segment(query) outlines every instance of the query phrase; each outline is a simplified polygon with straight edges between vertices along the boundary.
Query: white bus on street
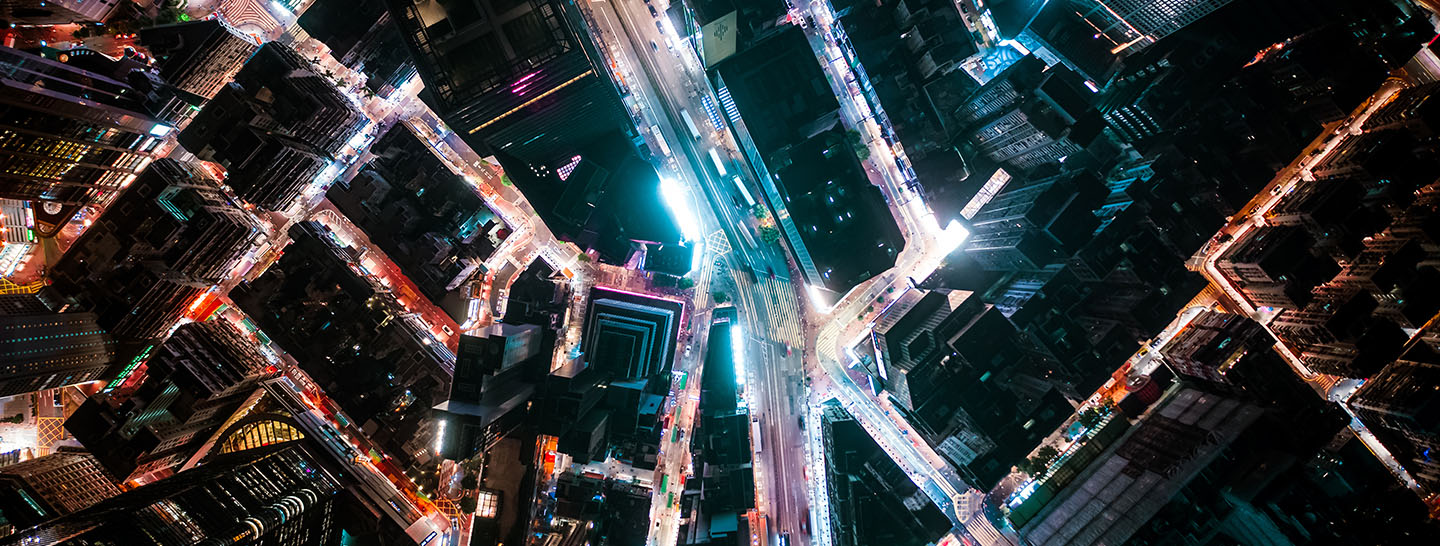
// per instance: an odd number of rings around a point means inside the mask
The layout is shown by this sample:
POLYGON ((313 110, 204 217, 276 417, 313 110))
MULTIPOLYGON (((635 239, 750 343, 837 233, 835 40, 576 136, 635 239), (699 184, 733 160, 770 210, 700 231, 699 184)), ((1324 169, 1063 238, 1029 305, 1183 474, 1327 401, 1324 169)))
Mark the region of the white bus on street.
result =
POLYGON ((683 121, 691 135, 693 139, 700 140, 701 135, 696 125, 688 111, 682 108, 680 112, 683 121))
POLYGON ((667 157, 671 155, 671 152, 658 125, 652 125, 651 128, 654 138, 663 155, 667 157))
POLYGON ((752 196, 745 187, 740 176, 737 175, 732 178, 734 183, 740 191, 745 200, 748 205, 753 207, 756 203, 752 196))
POLYGON ((762 453, 761 428, 761 424, 758 418, 752 420, 751 427, 751 434, 755 453, 762 453))
POLYGON ((715 166, 717 173, 721 178, 727 175, 727 171, 719 154, 714 148, 709 148, 709 154, 715 166))

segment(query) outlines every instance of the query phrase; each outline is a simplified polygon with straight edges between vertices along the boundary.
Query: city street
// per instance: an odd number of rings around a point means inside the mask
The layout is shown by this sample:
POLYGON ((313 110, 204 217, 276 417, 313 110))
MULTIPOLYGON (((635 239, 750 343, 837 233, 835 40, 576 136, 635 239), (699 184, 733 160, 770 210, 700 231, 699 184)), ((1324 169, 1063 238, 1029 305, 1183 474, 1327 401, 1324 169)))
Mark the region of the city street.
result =
MULTIPOLYGON (((557 239, 542 222, 526 198, 505 180, 497 162, 479 156, 416 97, 422 87, 416 82, 403 88, 403 94, 380 104, 370 100, 366 110, 381 128, 398 120, 422 139, 450 170, 468 180, 488 207, 501 217, 513 233, 487 261, 494 271, 508 263, 521 271, 538 257, 571 280, 571 293, 580 295, 597 283, 629 288, 636 273, 581 263, 579 248, 557 239)), ((737 211, 722 209, 728 218, 723 224, 709 215, 711 207, 693 207, 703 216, 708 233, 718 233, 723 225, 728 238, 716 254, 729 261, 730 241, 747 257, 755 253, 784 275, 786 262, 776 248, 758 250, 750 233, 735 237, 735 226, 748 226, 737 211)), ((669 408, 689 439, 698 397, 700 361, 708 320, 692 319, 692 329, 698 328, 691 357, 678 365, 692 375, 686 392, 677 393, 678 407, 669 408)), ((743 308, 752 309, 766 304, 777 305, 787 296, 788 318, 775 322, 788 326, 776 329, 766 325, 761 331, 781 331, 786 343, 799 344, 799 305, 782 280, 769 279, 765 289, 756 290, 765 296, 752 297, 745 290, 737 295, 743 308)), ((470 292, 485 301, 473 301, 465 330, 486 326, 502 311, 512 275, 496 286, 491 274, 470 292)), ((323 214, 316 216, 369 252, 365 269, 394 286, 408 285, 402 274, 339 215, 323 214)), ((461 330, 440 311, 418 298, 401 300, 428 324, 430 333, 450 344, 443 327, 461 330)), ((661 469, 678 488, 689 469, 688 442, 664 452, 661 469)), ((566 361, 569 351, 579 344, 580 321, 571 319, 564 327, 564 336, 557 345, 555 364, 566 361)), ((718 193, 705 170, 692 159, 699 156, 687 141, 691 159, 672 175, 692 181, 697 171, 709 184, 706 194, 713 200, 718 193)), ((678 525, 678 513, 673 506, 662 506, 655 531, 673 541, 678 525)), ((314 200, 305 208, 294 211, 276 231, 316 210, 326 210, 319 198, 328 182, 317 183, 314 200)), ((696 302, 698 307, 709 300, 708 288, 716 272, 709 262, 702 268, 696 302)), ((311 47, 306 52, 320 56, 322 65, 344 75, 349 73, 320 49, 311 47)), ((583 317, 584 299, 577 297, 569 317, 583 317)), ((676 125, 666 118, 660 122, 674 134, 676 125)), ((346 158, 364 158, 363 149, 358 149, 346 158)), ((336 175, 353 175, 353 169, 348 167, 336 175)))
MULTIPOLYGON (((788 536, 792 545, 810 544, 811 503, 828 501, 809 496, 801 426, 795 417, 803 412, 805 337, 822 336, 815 358, 844 386, 844 394, 867 427, 945 511, 966 488, 935 453, 920 454, 921 447, 901 439, 900 424, 883 417, 879 404, 848 379, 836 355, 843 354, 835 342, 855 338, 865 326, 846 319, 892 286, 908 287, 909 278, 926 278, 964 237, 962 228, 941 229, 921 198, 905 185, 906 178, 860 97, 838 91, 847 128, 860 128, 873 152, 865 168, 885 193, 908 241, 896 268, 856 288, 830 315, 833 321, 818 333, 800 303, 798 286, 789 282, 795 271, 770 248, 755 249, 746 213, 730 206, 736 197, 733 183, 717 179, 703 160, 708 153, 701 144, 732 152, 737 149, 729 132, 706 127, 698 143, 682 130, 681 111, 698 112, 703 107, 698 94, 710 92, 695 54, 672 36, 662 35, 657 28, 669 28, 662 18, 657 26, 638 0, 595 0, 589 4, 601 29, 602 38, 627 37, 604 42, 624 67, 640 67, 645 73, 624 75, 666 140, 683 155, 675 173, 705 193, 713 210, 700 212, 706 233, 719 226, 734 249, 729 273, 741 319, 747 331, 765 333, 752 339, 744 353, 748 376, 762 370, 747 391, 758 404, 751 408, 764 425, 760 445, 769 447, 755 457, 759 508, 769 516, 771 537, 788 536), (781 273, 769 279, 770 270, 781 273)), ((846 81, 837 64, 825 62, 832 83, 846 81)), ((664 534, 652 544, 673 544, 664 534)))
POLYGON ((805 399, 805 392, 800 349, 790 349, 787 357, 786 345, 768 339, 752 337, 746 341, 757 350, 749 350, 746 369, 748 391, 753 393, 750 410, 760 416, 762 451, 756 455, 764 464, 756 464, 757 506, 761 512, 770 515, 772 533, 790 533, 792 545, 810 544, 807 532, 811 512, 806 479, 806 454, 800 421, 805 399))
MULTIPOLYGON (((197 451, 173 460, 177 473, 231 451, 232 425, 249 415, 302 430, 267 442, 305 439, 370 514, 420 546, 460 546, 475 542, 644 546, 713 543, 712 538, 751 546, 934 542, 942 546, 1016 546, 1023 543, 1166 543, 1207 535, 1245 543, 1244 535, 1273 542, 1373 529, 1400 516, 1368 514, 1344 497, 1380 500, 1368 479, 1387 477, 1348 443, 1349 430, 1400 483, 1440 511, 1406 390, 1429 377, 1389 373, 1440 320, 1422 295, 1434 274, 1433 178, 1409 180, 1379 167, 1397 157, 1433 168, 1435 86, 1404 94, 1414 84, 1439 78, 1437 9, 1323 7, 1356 19, 1308 16, 1266 28, 1229 0, 1119 8, 1020 1, 994 10, 983 0, 917 5, 785 0, 782 5, 679 4, 679 0, 577 0, 563 4, 418 1, 328 5, 299 20, 315 0, 188 0, 182 20, 216 19, 171 33, 181 44, 150 43, 165 59, 152 59, 126 25, 154 24, 157 6, 129 6, 103 23, 9 24, 0 42, 55 59, 18 62, 68 79, 16 80, 51 95, 72 94, 54 116, 85 109, 139 115, 137 91, 169 112, 187 112, 172 90, 148 74, 102 71, 129 82, 97 84, 95 53, 149 62, 159 78, 207 94, 259 42, 254 60, 195 126, 156 121, 140 148, 22 124, 12 141, 60 145, 15 154, 90 154, 90 149, 125 160, 119 185, 72 182, 100 188, 71 219, 16 227, 27 250, 7 288, 43 296, 90 289, 58 312, 93 311, 86 334, 115 338, 64 350, 125 352, 115 379, 0 399, 0 449, 27 459, 78 443, 65 430, 66 415, 106 397, 127 414, 91 450, 118 446, 157 459, 182 441, 142 428, 180 423, 193 434, 201 417, 181 415, 173 400, 198 401, 171 368, 187 336, 164 340, 156 316, 232 324, 266 360, 261 388, 236 409, 220 408, 219 393, 187 411, 231 415, 197 451), (1317 394, 1349 414, 1326 430, 1330 415, 1243 382, 1274 378, 1230 369, 1255 346, 1212 323, 1212 310, 1250 318, 1278 341, 1273 350, 1317 394), (148 165, 179 147, 179 133, 207 162, 182 149, 174 157, 222 186, 228 205, 186 194, 187 183, 164 177, 158 191, 150 177, 129 191, 158 217, 138 229, 99 217, 148 165), (464 337, 503 321, 519 276, 513 319, 540 325, 467 339, 467 364, 456 379, 456 353, 464 337), (628 194, 652 183, 634 174, 635 148, 655 169, 661 208, 628 194), (679 251, 632 216, 668 214, 682 235, 679 251), (593 288, 684 303, 660 308, 617 298, 588 310, 593 288), (906 485, 848 422, 826 437, 842 407, 917 488, 906 485), (953 220, 947 204, 981 182, 980 170, 1004 167, 953 220), (1309 295, 1263 291, 1233 269, 1264 268, 1266 290, 1318 287, 1309 295), (1188 401, 1190 375, 1225 383, 1226 389, 1188 401), (974 292, 964 308, 921 289, 941 285, 974 292), (1318 414, 1313 431, 1278 431, 1271 421, 1318 414), (102 225, 50 280, 45 276, 91 224, 102 225), (363 419, 389 400, 391 416, 356 424, 314 379, 363 419), (353 187, 348 182, 374 159, 385 182, 353 187), (1172 292, 1199 273, 1209 282, 1186 304, 1172 292), (826 463, 863 452, 869 477, 826 463), (152 290, 136 301, 126 290, 186 282, 186 295, 152 290), (971 218, 983 242, 936 276, 967 243, 971 218), (358 226, 326 197, 339 181, 358 226), (728 395, 733 365, 739 412, 707 403, 728 395), (823 278, 794 224, 801 223, 822 258, 823 278), (1220 502, 1252 480, 1254 502, 1220 502), (436 299, 433 301, 373 239, 384 243, 436 299), (1275 176, 1235 213, 1230 207, 1273 171, 1275 176), (1205 496, 1190 515, 1160 508, 1205 496), (898 252, 874 187, 904 241, 898 252), (426 184, 466 185, 462 200, 426 184), (277 343, 231 297, 282 338, 277 343), (1227 60, 1263 48, 1248 65, 1227 60)), ((136 224, 135 202, 123 201, 115 220, 136 224)), ((49 163, 17 175, 44 182, 49 163)), ((193 118, 205 103, 183 93, 193 118)))
MULTIPOLYGON (((702 300, 713 290, 732 296, 748 338, 741 350, 746 374, 756 378, 747 388, 752 414, 761 422, 762 437, 751 442, 763 447, 755 459, 758 510, 769 518, 769 530, 775 537, 786 533, 796 545, 808 544, 810 510, 805 485, 805 467, 798 419, 804 400, 802 361, 804 310, 793 279, 795 274, 780 246, 758 245, 749 212, 734 205, 744 199, 734 180, 723 180, 706 161, 709 149, 722 150, 721 157, 739 157, 738 146, 726 127, 714 128, 700 116, 701 138, 691 139, 680 112, 703 112, 701 93, 711 93, 699 61, 691 50, 670 33, 668 22, 660 18, 658 27, 640 0, 596 0, 589 4, 605 38, 626 37, 605 42, 624 67, 640 67, 644 73, 624 75, 653 125, 662 130, 651 138, 662 138, 683 157, 663 163, 675 169, 661 174, 685 180, 692 194, 702 193, 710 206, 698 208, 702 229, 714 242, 706 255, 720 258, 719 276, 703 271, 696 298, 702 300)), ((730 160, 730 167, 753 195, 761 194, 748 171, 730 160)), ((666 531, 669 519, 663 515, 652 544, 673 545, 675 536, 666 531)), ((657 11, 666 7, 656 1, 657 11)))
POLYGON ((704 358, 710 330, 711 314, 707 311, 694 313, 690 319, 689 344, 678 359, 670 396, 664 408, 664 414, 670 417, 671 426, 661 429, 660 446, 660 460, 655 470, 652 485, 655 491, 650 512, 651 528, 649 544, 655 544, 662 536, 673 542, 678 532, 680 513, 677 503, 670 500, 680 496, 686 478, 692 471, 690 444, 699 407, 698 402, 702 383, 704 358), (675 433, 676 427, 683 433, 675 433))
MULTIPOLYGON (((700 61, 663 18, 654 18, 641 0, 595 0, 588 3, 599 35, 648 127, 643 128, 657 153, 661 176, 680 182, 686 209, 671 213, 698 217, 700 259, 690 327, 691 351, 675 365, 688 375, 686 386, 671 398, 672 430, 679 427, 686 439, 664 451, 657 477, 678 492, 691 471, 688 440, 693 431, 710 309, 716 304, 711 293, 724 293, 738 309, 743 335, 737 355, 748 383, 745 396, 761 426, 755 461, 760 512, 768 517, 771 537, 788 536, 791 544, 808 545, 813 501, 806 488, 807 466, 817 453, 807 449, 799 417, 807 406, 806 360, 829 350, 806 342, 817 334, 815 311, 804 306, 795 268, 781 245, 760 243, 752 210, 742 205, 744 194, 764 195, 727 127, 715 127, 703 113, 715 100, 700 61), (721 166, 710 163, 711 153, 721 158, 721 166), (687 121, 699 121, 697 137, 687 121)), ((233 281, 221 284, 219 298, 241 278, 254 278, 263 272, 286 243, 285 231, 296 222, 316 218, 361 252, 361 274, 393 290, 398 302, 424 325, 425 336, 454 349, 458 334, 490 324, 503 310, 512 275, 501 279, 492 273, 474 282, 470 315, 458 323, 425 299, 392 261, 367 241, 368 237, 324 201, 324 192, 336 180, 350 177, 367 161, 370 142, 394 123, 401 123, 422 139, 453 172, 465 178, 513 233, 487 262, 492 272, 508 267, 521 270, 539 258, 570 279, 573 295, 599 284, 633 288, 639 273, 582 263, 579 248, 555 238, 526 199, 505 179, 497 161, 477 155, 416 97, 423 85, 415 78, 388 100, 359 97, 360 76, 337 62, 324 46, 313 40, 291 40, 298 52, 333 74, 371 121, 307 191, 299 204, 283 213, 262 215, 271 237, 271 251, 236 268, 233 281)), ((865 168, 890 198, 905 234, 912 239, 941 233, 921 201, 904 186, 905 176, 861 101, 842 100, 848 127, 860 127, 874 153, 865 168)), ((277 4, 256 2, 273 21, 237 12, 230 18, 251 33, 277 39, 297 16, 277 4)), ((679 506, 656 494, 652 544, 674 544, 679 524, 679 506)), ((265 346, 295 384, 306 386, 304 401, 331 415, 334 404, 312 402, 325 396, 276 346, 265 346)), ((863 286, 833 317, 850 316, 849 308, 891 286, 905 283, 909 276, 892 272, 863 286)), ((577 345, 584 300, 576 297, 554 359, 558 364, 577 345)), ((912 241, 900 258, 902 270, 933 269, 941 257, 918 249, 933 246, 912 241)), ((414 499, 414 485, 402 475, 365 464, 372 477, 414 499)), ((268 339, 232 307, 227 316, 259 341, 268 339)), ((433 505, 421 502, 405 513, 421 518, 440 518, 433 505)), ((336 418, 331 426, 351 435, 348 442, 369 448, 362 435, 337 424, 346 420, 336 418)), ((655 0, 654 7, 663 12, 666 6, 655 0)), ((832 81, 845 81, 837 71, 832 81)), ((828 73, 839 69, 826 62, 828 73)))
MULTIPOLYGON (((1373 113, 1390 102, 1405 86, 1404 81, 1389 79, 1345 120, 1330 125, 1298 155, 1296 160, 1282 170, 1249 202, 1241 209, 1244 213, 1236 215, 1191 261, 1200 263, 1199 271, 1226 297, 1228 303, 1241 313, 1254 319, 1268 329, 1275 314, 1252 304, 1238 286, 1220 272, 1216 264, 1226 252, 1250 231, 1264 226, 1267 213, 1287 195, 1301 185, 1327 183, 1308 174, 1313 166, 1323 163, 1333 151, 1349 138, 1360 133, 1360 129, 1373 113)), ((1390 452, 1374 436, 1344 403, 1338 405, 1352 416, 1350 425, 1357 438, 1408 488, 1424 495, 1419 484, 1390 452)), ((1311 371, 1285 343, 1275 343, 1275 349, 1300 377, 1313 387, 1319 396, 1328 398, 1340 379, 1311 371)))
POLYGON ((127 48, 136 49, 136 37, 132 34, 103 34, 78 39, 73 35, 83 27, 77 23, 35 26, 25 25, 0 30, 0 44, 17 49, 30 49, 46 47, 63 50, 81 47, 93 50, 117 58, 125 56, 127 48))
MULTIPOLYGON (((417 488, 381 449, 371 444, 368 438, 339 408, 281 347, 272 343, 237 306, 227 301, 218 319, 227 321, 251 339, 284 375, 276 381, 285 387, 275 391, 292 394, 279 400, 292 407, 294 414, 309 428, 328 428, 332 433, 318 435, 329 440, 322 442, 340 461, 346 461, 359 478, 363 490, 380 506, 390 506, 394 512, 388 513, 418 543, 432 532, 444 534, 451 528, 449 521, 432 503, 419 497, 417 488), (363 454, 379 454, 378 460, 363 454), (318 415, 324 419, 305 420, 318 415)), ((187 466, 199 460, 197 455, 187 466)))
POLYGON ((845 371, 849 363, 841 360, 848 349, 867 336, 876 314, 861 317, 862 311, 874 302, 892 301, 915 282, 928 277, 969 234, 955 223, 942 229, 920 195, 909 186, 912 175, 902 168, 903 152, 889 145, 875 116, 853 82, 857 79, 839 50, 843 31, 835 24, 833 9, 827 0, 814 0, 806 4, 813 23, 805 29, 811 45, 841 105, 842 120, 847 129, 860 131, 871 152, 866 171, 884 194, 907 242, 894 268, 858 286, 828 310, 825 321, 815 333, 814 369, 829 379, 810 401, 814 405, 835 396, 879 444, 951 520, 959 524, 969 519, 971 509, 960 501, 969 488, 950 466, 924 442, 908 435, 908 425, 885 396, 873 397, 845 371))
MULTIPOLYGON (((721 157, 736 157, 734 138, 723 128, 716 129, 700 117, 701 138, 691 138, 679 112, 703 112, 701 93, 710 93, 697 58, 673 36, 663 34, 646 8, 639 0, 596 0, 588 3, 603 42, 621 70, 638 68, 640 73, 621 74, 641 108, 641 116, 651 123, 650 142, 661 151, 660 175, 684 181, 693 204, 694 196, 703 195, 709 206, 694 206, 702 232, 708 234, 694 303, 704 309, 713 290, 733 297, 744 331, 755 333, 742 348, 743 360, 768 374, 751 389, 751 397, 763 402, 751 410, 762 422, 765 435, 759 442, 762 446, 801 446, 796 420, 802 391, 799 347, 803 346, 802 318, 804 314, 784 252, 775 245, 758 245, 749 212, 733 205, 743 198, 734 181, 719 177, 706 160, 710 149, 722 150, 721 157), (664 157, 667 148, 681 157, 664 157), (663 138, 666 146, 654 141, 663 138)), ((762 513, 771 507, 771 532, 801 535, 809 515, 804 493, 803 464, 797 451, 772 448, 756 455, 757 489, 775 492, 760 497, 762 513)), ((674 545, 678 507, 669 503, 669 495, 656 495, 654 511, 657 519, 650 544, 674 545)), ((681 468, 688 466, 688 448, 682 451, 668 450, 661 459, 672 484, 681 468)), ((752 184, 747 173, 732 160, 729 166, 747 184, 752 184)), ((683 416, 678 422, 689 433, 694 424, 683 416)))

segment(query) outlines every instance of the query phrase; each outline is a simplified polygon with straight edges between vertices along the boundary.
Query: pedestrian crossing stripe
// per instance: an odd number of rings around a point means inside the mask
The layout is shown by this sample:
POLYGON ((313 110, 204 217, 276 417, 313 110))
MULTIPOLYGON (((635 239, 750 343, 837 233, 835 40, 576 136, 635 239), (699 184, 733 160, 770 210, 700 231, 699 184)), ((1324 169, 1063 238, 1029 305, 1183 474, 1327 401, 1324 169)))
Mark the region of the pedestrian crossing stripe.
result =
POLYGON ((738 288, 747 295, 755 293, 746 285, 757 286, 762 296, 758 302, 746 300, 743 306, 748 313, 758 313, 762 308, 766 311, 765 315, 769 320, 769 328, 763 332, 754 332, 771 340, 789 345, 793 348, 803 347, 804 341, 800 318, 801 312, 798 299, 791 289, 790 283, 776 279, 763 279, 756 283, 751 283, 742 277, 737 279, 738 288))
POLYGON ((717 230, 706 237, 706 246, 717 255, 723 255, 733 250, 723 230, 717 230))

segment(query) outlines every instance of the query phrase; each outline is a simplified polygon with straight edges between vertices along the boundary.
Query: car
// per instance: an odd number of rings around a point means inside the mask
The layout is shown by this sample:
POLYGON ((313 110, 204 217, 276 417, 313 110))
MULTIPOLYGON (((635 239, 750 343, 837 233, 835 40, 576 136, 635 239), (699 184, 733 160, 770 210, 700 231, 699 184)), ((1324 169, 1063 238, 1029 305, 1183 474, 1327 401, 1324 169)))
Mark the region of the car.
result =
POLYGON ((647 4, 647 8, 652 17, 658 17, 658 13, 655 8, 651 5, 647 4))
POLYGON ((655 41, 651 41, 648 43, 652 46, 652 51, 658 52, 658 46, 655 41))
POLYGON ((455 332, 447 325, 442 325, 441 330, 448 336, 454 336, 455 332))
POLYGON ((664 32, 664 28, 660 21, 657 20, 655 23, 657 30, 663 34, 664 32))

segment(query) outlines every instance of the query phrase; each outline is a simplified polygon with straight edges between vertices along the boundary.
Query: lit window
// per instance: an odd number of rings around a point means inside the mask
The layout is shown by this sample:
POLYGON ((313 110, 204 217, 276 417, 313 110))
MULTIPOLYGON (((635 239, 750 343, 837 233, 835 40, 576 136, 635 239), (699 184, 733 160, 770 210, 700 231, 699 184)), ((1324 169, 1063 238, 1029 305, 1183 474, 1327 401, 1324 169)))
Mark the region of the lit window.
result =
POLYGON ((499 494, 493 491, 484 490, 480 490, 477 495, 476 516, 484 518, 495 518, 498 513, 500 499, 499 494))

